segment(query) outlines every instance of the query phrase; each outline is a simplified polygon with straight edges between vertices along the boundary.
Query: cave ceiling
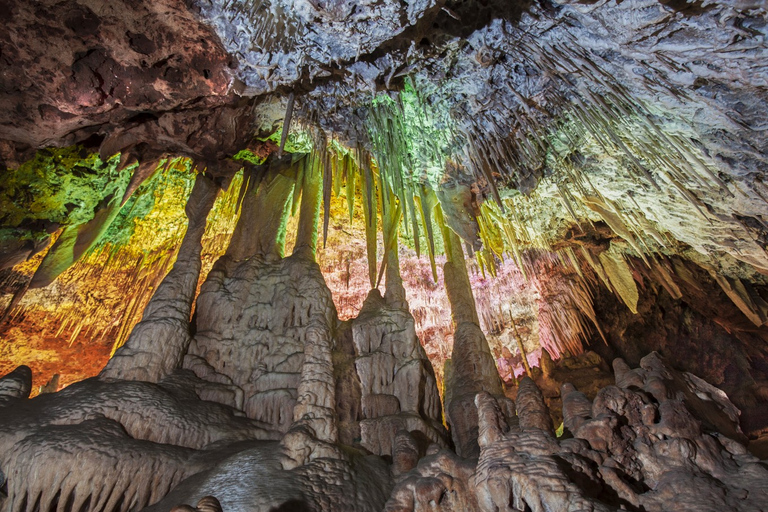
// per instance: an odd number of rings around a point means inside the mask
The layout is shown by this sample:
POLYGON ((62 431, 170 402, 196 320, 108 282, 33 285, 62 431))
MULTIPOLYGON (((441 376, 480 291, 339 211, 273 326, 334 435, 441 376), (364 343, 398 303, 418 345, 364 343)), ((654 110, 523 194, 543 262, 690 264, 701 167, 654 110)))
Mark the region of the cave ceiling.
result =
MULTIPOLYGON (((432 182, 473 187, 471 203, 475 210, 488 199, 518 200, 535 197, 528 221, 548 241, 562 239, 572 224, 603 220, 636 252, 689 250, 733 277, 751 273, 738 267, 742 261, 759 272, 766 271, 763 176, 766 162, 765 21, 760 5, 747 2, 463 2, 242 1, 185 2, 3 2, 0 119, 3 162, 13 169, 39 148, 83 143, 106 158, 121 151, 125 160, 156 161, 166 155, 187 156, 213 173, 228 178, 241 166, 230 157, 281 125, 291 98, 294 130, 314 128, 348 147, 369 149, 380 159, 398 160, 389 166, 411 183, 432 182), (456 160, 458 171, 444 177, 445 159, 456 160)), ((464 228, 463 239, 478 245, 471 228, 464 228)))

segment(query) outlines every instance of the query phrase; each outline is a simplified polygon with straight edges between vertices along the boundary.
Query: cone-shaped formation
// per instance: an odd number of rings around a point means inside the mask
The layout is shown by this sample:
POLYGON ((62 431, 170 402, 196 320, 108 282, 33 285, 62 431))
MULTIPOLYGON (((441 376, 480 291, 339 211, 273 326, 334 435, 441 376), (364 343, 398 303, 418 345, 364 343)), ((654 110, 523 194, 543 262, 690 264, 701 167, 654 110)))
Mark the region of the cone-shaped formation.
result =
POLYGON ((478 325, 478 317, 466 268, 460 238, 447 226, 443 231, 450 258, 446 263, 444 272, 446 288, 451 304, 451 309, 455 327, 453 350, 450 362, 450 367, 446 368, 446 389, 444 397, 446 406, 446 417, 457 452, 461 457, 475 457, 479 455, 477 421, 477 412, 474 400, 475 395, 480 392, 487 392, 504 400, 501 380, 484 334, 478 325))
POLYGON ((362 445, 376 454, 395 456, 397 432, 403 429, 407 431, 419 431, 433 442, 444 445, 445 432, 441 424, 441 406, 433 370, 416 335, 413 317, 399 302, 392 303, 381 296, 378 290, 371 290, 358 317, 352 321, 352 336, 356 351, 355 365, 361 386, 362 419, 360 423, 362 445))

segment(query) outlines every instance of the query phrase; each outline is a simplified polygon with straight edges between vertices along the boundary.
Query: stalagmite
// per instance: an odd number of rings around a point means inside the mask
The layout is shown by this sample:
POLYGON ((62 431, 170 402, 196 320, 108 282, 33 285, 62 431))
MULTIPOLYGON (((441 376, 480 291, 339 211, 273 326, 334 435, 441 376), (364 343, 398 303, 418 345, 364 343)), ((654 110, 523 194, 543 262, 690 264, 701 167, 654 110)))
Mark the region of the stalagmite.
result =
POLYGON ((112 0, 0 1, 0 267, 0 289, 8 306, 0 330, 0 374, 18 368, 0 380, 0 512, 561 512, 766 512, 768 469, 752 454, 768 454, 768 210, 766 116, 766 8, 756 0, 690 2, 648 0, 524 2, 439 0, 112 0), (193 160, 207 167, 193 186, 193 160), (114 356, 95 379, 112 345, 114 356), (215 202, 216 184, 229 191, 215 202), (50 239, 48 254, 34 254, 50 239))
POLYGON ((355 364, 360 381, 362 394, 361 400, 363 419, 360 425, 363 446, 375 453, 395 457, 396 433, 401 430, 420 432, 433 442, 444 445, 446 434, 441 424, 441 410, 434 372, 415 331, 415 321, 409 309, 400 273, 397 240, 400 205, 395 205, 395 196, 391 192, 382 198, 387 201, 382 210, 389 213, 383 216, 383 226, 385 245, 382 268, 386 273, 386 292, 383 298, 378 289, 371 290, 358 317, 352 321, 352 336, 357 355, 355 364))
POLYGON ((561 386, 561 395, 563 403, 563 426, 572 434, 577 431, 584 422, 591 419, 592 409, 592 402, 587 398, 585 394, 575 389, 571 383, 566 383, 561 386))
POLYGON ((298 386, 296 403, 293 409, 293 422, 281 442, 285 455, 282 465, 284 469, 292 469, 306 464, 315 459, 343 459, 342 455, 336 444, 338 440, 338 428, 335 410, 335 386, 331 348, 332 340, 330 326, 324 323, 322 317, 318 317, 315 323, 308 326, 305 337, 304 356, 300 381, 298 386))
POLYGON ((524 431, 530 429, 538 429, 554 436, 554 430, 548 408, 546 407, 541 392, 534 382, 530 377, 524 376, 520 382, 516 402, 516 411, 519 422, 519 427, 524 431))
POLYGON ((272 261, 282 258, 287 214, 290 207, 289 200, 295 186, 295 170, 291 154, 251 170, 249 181, 242 183, 246 187, 240 217, 227 250, 227 255, 237 261, 257 256, 272 261))
POLYGON ((501 380, 485 336, 480 328, 477 312, 465 264, 461 240, 449 227, 443 227, 443 232, 448 260, 444 267, 445 286, 450 300, 454 329, 454 341, 451 359, 451 372, 446 371, 446 390, 444 395, 446 415, 446 419, 451 428, 451 433, 458 455, 470 458, 479 456, 477 417, 477 411, 475 405, 475 395, 480 392, 487 392, 504 400, 501 380))
POLYGON ((179 366, 190 341, 189 321, 201 267, 202 236, 205 232, 207 216, 216 198, 218 187, 208 178, 200 173, 197 178, 186 207, 189 224, 174 266, 157 289, 145 310, 141 321, 133 330, 125 345, 116 352, 99 376, 104 379, 144 380, 156 383, 179 366))

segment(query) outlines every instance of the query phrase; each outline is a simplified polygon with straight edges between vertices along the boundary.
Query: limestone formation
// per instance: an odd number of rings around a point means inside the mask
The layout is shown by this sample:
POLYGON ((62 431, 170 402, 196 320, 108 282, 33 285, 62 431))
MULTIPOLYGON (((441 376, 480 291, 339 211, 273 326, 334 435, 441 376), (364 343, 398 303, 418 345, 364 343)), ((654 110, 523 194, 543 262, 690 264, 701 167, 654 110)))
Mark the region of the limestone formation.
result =
POLYGON ((415 468, 401 477, 385 510, 414 511, 429 507, 439 510, 530 510, 535 512, 549 510, 587 510, 591 511, 628 510, 666 511, 689 510, 763 510, 768 494, 768 470, 756 457, 749 455, 738 439, 738 429, 734 417, 717 428, 705 425, 701 417, 724 417, 734 410, 730 402, 715 399, 708 385, 689 375, 671 370, 656 353, 644 358, 640 369, 632 370, 640 379, 625 387, 607 386, 600 391, 592 403, 570 385, 564 385, 565 422, 572 435, 555 438, 547 424, 536 426, 546 408, 532 381, 527 379, 526 406, 518 406, 518 416, 511 422, 496 399, 486 392, 476 394, 479 423, 480 460, 463 471, 454 456, 427 455, 415 468), (470 482, 470 486, 462 486, 461 475, 470 482), (705 405, 700 402, 706 396, 713 396, 705 405))
POLYGON ((174 266, 166 276, 153 296, 144 312, 141 322, 135 327, 125 345, 120 348, 101 373, 102 378, 137 380, 157 382, 180 366, 184 355, 191 340, 189 323, 201 267, 202 238, 206 228, 206 219, 218 192, 214 184, 203 175, 198 175, 186 207, 189 223, 174 266))
POLYGON ((461 240, 449 227, 443 230, 445 240, 449 241, 450 260, 445 263, 445 278, 446 288, 451 304, 452 315, 454 322, 454 342, 450 370, 446 369, 446 392, 444 397, 447 420, 451 428, 451 434, 458 454, 463 457, 476 457, 479 453, 477 442, 477 413, 474 401, 475 395, 480 392, 488 392, 501 398, 508 409, 512 407, 508 400, 503 397, 502 384, 485 336, 479 326, 475 303, 465 266, 461 240))
POLYGON ((352 335, 357 355, 355 365, 360 382, 362 394, 361 398, 362 416, 360 423, 363 446, 377 454, 394 456, 396 433, 402 429, 408 431, 419 430, 435 443, 444 444, 444 430, 441 424, 441 406, 436 384, 434 373, 414 330, 414 320, 408 311, 390 303, 376 290, 371 290, 358 317, 352 321, 352 335))
POLYGON ((340 512, 767 511, 768 466, 751 453, 768 453, 768 137, 768 8, 757 0, 569 0, 513 2, 506 0, 0 0, 0 294, 0 512, 340 512), (64 358, 98 376, 67 375, 64 358))
POLYGON ((15 399, 25 399, 29 398, 32 386, 32 373, 28 366, 20 366, 10 373, 0 378, 0 405, 10 402, 15 399))

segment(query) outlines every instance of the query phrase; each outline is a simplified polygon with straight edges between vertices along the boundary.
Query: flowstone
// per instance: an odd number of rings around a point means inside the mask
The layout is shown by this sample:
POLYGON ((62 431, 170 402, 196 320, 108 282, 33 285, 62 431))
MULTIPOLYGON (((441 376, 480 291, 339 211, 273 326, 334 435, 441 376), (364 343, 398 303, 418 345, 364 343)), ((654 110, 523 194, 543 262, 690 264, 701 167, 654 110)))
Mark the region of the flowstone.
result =
POLYGON ((309 326, 317 323, 328 326, 334 325, 336 315, 331 296, 316 263, 292 256, 271 264, 254 258, 241 262, 236 262, 224 256, 213 268, 202 288, 197 304, 197 332, 185 359, 184 366, 195 371, 200 378, 233 385, 242 390, 243 402, 239 405, 249 417, 274 425, 276 429, 285 432, 291 424, 304 357, 304 347, 309 326))

